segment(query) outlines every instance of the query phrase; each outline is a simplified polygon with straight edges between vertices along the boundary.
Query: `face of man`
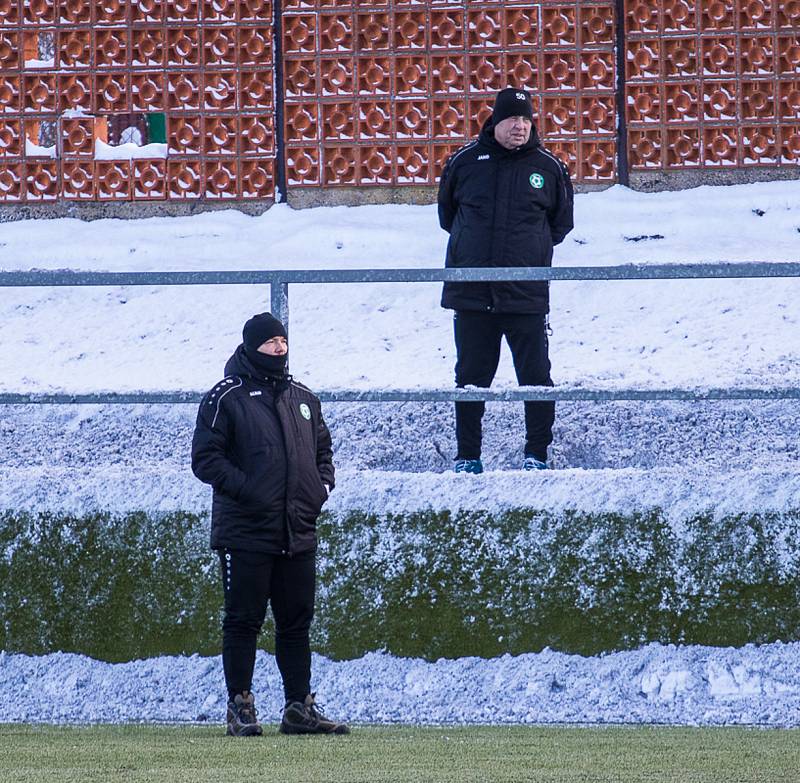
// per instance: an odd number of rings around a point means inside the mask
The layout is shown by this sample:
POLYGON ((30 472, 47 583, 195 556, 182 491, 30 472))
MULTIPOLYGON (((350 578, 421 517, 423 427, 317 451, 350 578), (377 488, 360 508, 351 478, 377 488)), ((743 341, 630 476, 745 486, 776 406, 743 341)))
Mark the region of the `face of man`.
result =
POLYGON ((494 126, 494 136, 498 143, 505 148, 511 150, 516 149, 527 143, 530 137, 532 128, 532 122, 529 118, 521 116, 508 117, 494 126))
POLYGON ((271 356, 280 356, 285 355, 288 351, 288 343, 286 338, 282 336, 277 336, 262 343, 257 349, 259 353, 265 354, 271 356))

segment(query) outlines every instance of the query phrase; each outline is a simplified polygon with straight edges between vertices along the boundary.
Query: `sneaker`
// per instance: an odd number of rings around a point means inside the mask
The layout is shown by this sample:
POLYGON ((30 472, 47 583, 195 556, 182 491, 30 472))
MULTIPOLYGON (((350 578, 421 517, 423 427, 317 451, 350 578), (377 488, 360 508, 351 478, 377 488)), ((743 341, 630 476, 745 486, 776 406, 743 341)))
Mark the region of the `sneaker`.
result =
POLYGON ((464 473, 481 474, 483 471, 483 466, 480 459, 461 459, 455 461, 454 470, 455 473, 464 473))
POLYGON ((542 461, 531 455, 526 455, 522 463, 522 469, 527 471, 540 470, 546 470, 547 466, 546 462, 542 461))
POLYGON ((253 693, 245 691, 244 693, 236 695, 233 701, 228 701, 227 716, 227 735, 240 737, 251 736, 259 736, 263 733, 262 728, 257 719, 253 693))
POLYGON ((332 720, 323 715, 321 708, 315 703, 315 694, 306 695, 304 702, 295 701, 287 703, 284 709, 279 731, 284 734, 350 734, 349 728, 345 723, 332 720))

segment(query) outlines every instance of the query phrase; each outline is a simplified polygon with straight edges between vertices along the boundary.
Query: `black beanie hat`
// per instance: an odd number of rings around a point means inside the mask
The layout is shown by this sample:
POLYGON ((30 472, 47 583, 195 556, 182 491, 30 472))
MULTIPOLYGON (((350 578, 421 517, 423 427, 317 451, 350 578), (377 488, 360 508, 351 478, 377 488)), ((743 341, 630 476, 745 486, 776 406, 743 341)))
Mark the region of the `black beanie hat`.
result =
POLYGON ((288 337, 283 324, 269 313, 261 313, 254 316, 247 321, 243 328, 243 343, 245 348, 255 352, 265 342, 277 336, 288 337))
POLYGON ((533 110, 530 96, 527 92, 513 88, 507 88, 500 91, 496 97, 492 115, 492 124, 495 126, 505 119, 510 117, 521 116, 526 117, 533 122, 533 110))

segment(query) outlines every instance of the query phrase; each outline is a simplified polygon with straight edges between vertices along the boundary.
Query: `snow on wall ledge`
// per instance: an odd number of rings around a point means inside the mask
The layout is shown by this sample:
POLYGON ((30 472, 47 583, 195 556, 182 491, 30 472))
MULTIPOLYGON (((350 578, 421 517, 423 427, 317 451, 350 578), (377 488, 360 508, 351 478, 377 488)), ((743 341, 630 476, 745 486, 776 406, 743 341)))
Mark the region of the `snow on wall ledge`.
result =
MULTIPOLYGON (((740 649, 649 645, 639 650, 594 657, 567 655, 550 650, 515 657, 442 659, 432 663, 373 652, 357 660, 338 662, 314 655, 312 686, 336 714, 355 722, 448 724, 477 723, 655 723, 693 725, 750 725, 794 728, 800 724, 800 643, 747 646, 740 649)), ((220 657, 165 657, 112 665, 81 656, 60 653, 41 657, 0 654, 0 722, 31 721, 57 723, 149 721, 222 723, 224 711, 223 675, 220 657)), ((263 722, 276 724, 282 707, 280 682, 273 657, 259 651, 253 684, 263 722)))

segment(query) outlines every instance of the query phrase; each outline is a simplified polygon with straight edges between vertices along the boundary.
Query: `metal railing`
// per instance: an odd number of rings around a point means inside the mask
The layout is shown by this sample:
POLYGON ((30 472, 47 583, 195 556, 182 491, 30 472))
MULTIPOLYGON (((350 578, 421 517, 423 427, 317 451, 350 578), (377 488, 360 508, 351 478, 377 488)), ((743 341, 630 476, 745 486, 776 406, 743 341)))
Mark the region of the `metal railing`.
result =
MULTIPOLYGON (((0 271, 0 287, 147 286, 235 285, 270 284, 271 312, 285 324, 289 324, 289 285, 306 283, 461 282, 562 281, 605 281, 671 279, 739 279, 800 277, 800 262, 746 262, 742 263, 640 264, 582 267, 413 268, 331 270, 184 271, 164 272, 98 272, 59 270, 0 271)), ((522 387, 496 390, 472 388, 465 389, 323 390, 318 395, 323 401, 334 402, 511 401, 537 400, 582 401, 747 400, 800 399, 800 389, 793 387, 757 388, 653 389, 594 389, 582 387, 522 387)), ((202 392, 162 392, 68 394, 0 393, 0 404, 135 404, 150 403, 179 404, 198 403, 202 392)))

